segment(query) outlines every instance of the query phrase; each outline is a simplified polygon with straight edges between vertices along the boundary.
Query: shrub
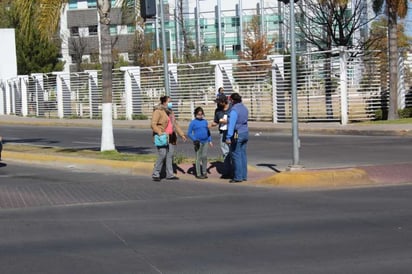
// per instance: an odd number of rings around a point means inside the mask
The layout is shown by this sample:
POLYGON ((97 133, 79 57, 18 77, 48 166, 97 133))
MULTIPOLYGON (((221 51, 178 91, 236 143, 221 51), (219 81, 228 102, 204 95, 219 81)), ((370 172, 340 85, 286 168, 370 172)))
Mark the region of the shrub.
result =
POLYGON ((148 116, 143 114, 136 114, 132 116, 132 119, 135 120, 147 120, 148 118, 148 116))
POLYGON ((408 107, 408 108, 398 110, 399 118, 408 118, 412 117, 412 107, 408 107))

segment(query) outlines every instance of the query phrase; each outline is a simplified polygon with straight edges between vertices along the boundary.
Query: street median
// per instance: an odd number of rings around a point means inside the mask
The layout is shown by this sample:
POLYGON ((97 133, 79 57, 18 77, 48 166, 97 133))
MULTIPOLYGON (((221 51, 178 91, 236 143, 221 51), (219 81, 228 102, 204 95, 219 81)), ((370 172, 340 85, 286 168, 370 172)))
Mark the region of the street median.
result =
POLYGON ((10 159, 15 161, 33 164, 45 165, 61 167, 61 166, 77 168, 85 171, 114 172, 133 174, 147 174, 147 172, 153 168, 153 163, 145 162, 137 162, 113 160, 89 158, 66 156, 62 155, 44 154, 9 151, 5 151, 3 156, 4 160, 10 159))
POLYGON ((374 183, 369 177, 367 172, 361 169, 355 168, 350 168, 346 169, 336 169, 318 170, 286 171, 261 179, 255 181, 254 184, 269 185, 287 187, 337 187, 348 186, 369 185, 374 183))
MULTIPOLYGON (((246 184, 251 185, 266 185, 284 187, 317 187, 321 188, 330 187, 338 187, 368 185, 375 184, 375 182, 369 178, 368 174, 365 170, 358 168, 336 169, 309 170, 289 171, 280 172, 274 175, 269 175, 255 168, 249 167, 250 179, 246 184)), ((18 151, 11 151, 7 150, 3 152, 3 159, 26 163, 39 165, 77 169, 89 172, 106 172, 128 174, 132 175, 134 174, 150 176, 153 166, 153 162, 129 161, 100 159, 85 157, 69 156, 58 154, 46 154, 18 151)), ((211 182, 226 182, 219 179, 219 175, 214 169, 210 169, 212 173, 209 177, 211 182)), ((180 167, 185 171, 181 175, 187 179, 191 179, 193 175, 188 175, 188 171, 191 165, 185 164, 180 167)))

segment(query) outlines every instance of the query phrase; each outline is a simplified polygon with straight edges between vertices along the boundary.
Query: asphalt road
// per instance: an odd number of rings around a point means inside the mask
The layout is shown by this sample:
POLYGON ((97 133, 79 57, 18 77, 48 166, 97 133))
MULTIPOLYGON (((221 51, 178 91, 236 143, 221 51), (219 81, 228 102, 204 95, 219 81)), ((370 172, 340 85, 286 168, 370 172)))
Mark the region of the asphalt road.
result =
MULTIPOLYGON (((412 153, 412 136, 361 136, 339 135, 301 135, 300 163, 307 168, 350 167, 362 165, 387 164, 410 162, 412 153)), ((46 146, 57 146, 70 148, 99 150, 101 132, 100 128, 23 126, 19 125, 3 125, 0 130, 6 142, 46 146)), ((282 171, 292 163, 292 136, 283 133, 255 132, 251 131, 248 148, 248 158, 249 164, 257 166, 271 166, 282 171)), ((151 138, 151 131, 142 129, 114 129, 116 147, 119 151, 135 153, 155 153, 151 138)), ((189 142, 182 143, 178 145, 177 154, 194 157, 193 145, 189 142)), ((220 150, 217 142, 218 138, 217 131, 213 131, 215 147, 209 150, 209 158, 217 158, 220 154, 220 150)))
POLYGON ((94 173, 83 173, 77 170, 40 168, 5 162, 0 168, 0 273, 86 274, 141 273, 375 273, 409 273, 412 268, 412 186, 380 187, 322 191, 296 191, 228 184, 198 183, 181 181, 170 183, 155 183, 144 177, 94 173))

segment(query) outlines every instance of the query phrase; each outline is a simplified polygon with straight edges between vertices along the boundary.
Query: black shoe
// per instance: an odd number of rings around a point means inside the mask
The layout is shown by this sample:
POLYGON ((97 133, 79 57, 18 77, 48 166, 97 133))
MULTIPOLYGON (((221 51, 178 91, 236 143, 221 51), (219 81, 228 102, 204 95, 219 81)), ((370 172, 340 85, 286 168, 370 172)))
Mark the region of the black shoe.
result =
POLYGON ((243 181, 241 180, 235 180, 233 179, 228 182, 230 183, 239 183, 243 181))
POLYGON ((229 175, 221 175, 221 177, 219 178, 224 179, 230 179, 233 177, 229 175))
POLYGON ((152 177, 152 180, 155 181, 159 181, 162 179, 159 177, 152 177))
POLYGON ((201 176, 196 176, 197 179, 205 179, 208 177, 204 175, 199 175, 201 176))
POLYGON ((175 176, 171 177, 165 179, 169 180, 179 180, 179 177, 175 176))

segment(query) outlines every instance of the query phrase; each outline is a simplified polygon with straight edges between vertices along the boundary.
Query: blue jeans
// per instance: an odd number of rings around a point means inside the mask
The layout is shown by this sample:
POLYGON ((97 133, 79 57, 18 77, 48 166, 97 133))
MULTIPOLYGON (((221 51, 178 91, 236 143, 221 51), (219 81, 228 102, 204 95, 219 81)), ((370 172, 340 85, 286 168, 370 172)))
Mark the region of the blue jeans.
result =
POLYGON ((239 133, 238 135, 238 139, 233 140, 231 146, 231 152, 234 170, 234 175, 233 179, 237 181, 240 181, 247 180, 247 147, 248 139, 249 135, 247 131, 243 133, 239 133))

